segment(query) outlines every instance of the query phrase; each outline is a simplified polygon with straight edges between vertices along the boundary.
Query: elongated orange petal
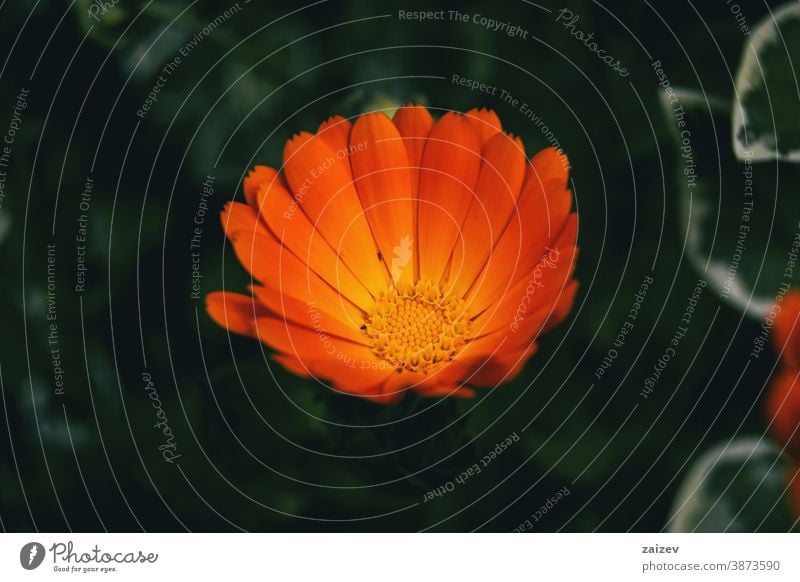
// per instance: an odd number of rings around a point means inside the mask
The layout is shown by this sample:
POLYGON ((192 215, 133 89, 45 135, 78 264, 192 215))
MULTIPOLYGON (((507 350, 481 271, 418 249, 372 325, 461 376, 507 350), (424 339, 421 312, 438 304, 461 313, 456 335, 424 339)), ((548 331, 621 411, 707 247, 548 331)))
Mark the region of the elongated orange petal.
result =
POLYGON ((571 311, 573 307, 579 286, 579 282, 575 280, 571 280, 567 285, 564 290, 559 296, 558 300, 552 310, 548 312, 548 317, 541 331, 547 331, 561 324, 571 311))
POLYGON ((477 136, 469 121, 460 115, 448 113, 435 124, 428 139, 423 155, 420 175, 418 219, 419 276, 421 280, 428 280, 439 283, 444 273, 473 197, 474 188, 480 166, 480 148, 477 136))
MULTIPOLYGON (((306 306, 307 317, 305 319, 306 325, 313 328, 313 314, 315 310, 324 310, 344 323, 353 322, 353 327, 357 328, 363 324, 363 315, 345 296, 339 293, 271 235, 255 235, 242 233, 236 236, 233 242, 234 249, 240 262, 262 285, 278 293, 292 298, 306 306)), ((270 307, 277 310, 273 302, 270 307)))
POLYGON ((250 170, 244 179, 243 188, 246 202, 253 208, 257 208, 256 197, 259 188, 262 183, 273 180, 278 171, 270 167, 261 165, 257 165, 251 170, 250 170))
MULTIPOLYGON (((578 286, 576 281, 562 281, 560 275, 555 274, 545 282, 546 288, 539 290, 545 292, 556 286, 560 285, 547 301, 541 302, 532 294, 526 294, 524 288, 522 294, 515 293, 513 311, 509 314, 505 306, 501 309, 505 313, 505 317, 500 315, 500 309, 472 342, 479 342, 484 339, 490 339, 489 344, 496 344, 504 338, 503 351, 526 344, 539 333, 559 324, 568 313, 572 306, 578 286), (524 297, 531 298, 530 302, 525 302, 524 297)), ((465 356, 474 356, 479 354, 480 350, 464 350, 465 356)), ((564 252, 574 252, 574 248, 564 252)))
POLYGON ((254 285, 251 289, 256 298, 274 313, 285 318, 293 323, 316 330, 321 335, 332 335, 365 345, 370 345, 366 335, 359 329, 364 323, 363 314, 340 297, 331 288, 316 285, 302 286, 293 293, 282 292, 279 285, 260 286, 254 285), (305 289, 306 295, 304 299, 297 298, 298 294, 302 295, 305 289), (315 292, 312 296, 311 287, 315 292))
POLYGON ((493 357, 485 360, 474 360, 474 370, 465 370, 463 380, 472 386, 483 387, 494 387, 501 383, 509 382, 519 375, 528 359, 536 352, 538 345, 534 343, 518 348, 500 353, 493 357))
POLYGON ((404 143, 395 125, 383 113, 369 113, 361 116, 354 125, 351 135, 351 165, 358 193, 384 261, 389 269, 394 283, 414 281, 415 252, 414 213, 416 206, 415 195, 412 188, 412 175, 404 143))
MULTIPOLYGON (((473 337, 479 337, 504 328, 506 331, 519 329, 519 320, 538 310, 540 305, 552 305, 565 290, 571 279, 577 257, 577 248, 573 245, 559 247, 555 244, 552 251, 547 251, 535 268, 512 286, 499 301, 486 307, 484 311, 474 314, 472 323, 473 337)), ((519 333, 525 334, 524 330, 519 333)))
POLYGON ((418 373, 404 372, 400 374, 395 374, 389 377, 380 388, 381 392, 386 395, 401 398, 410 390, 427 397, 452 395, 463 397, 474 397, 474 391, 467 387, 457 385, 452 382, 442 382, 436 374, 426 375, 418 373))
POLYGON ((498 132, 482 149, 482 162, 475 190, 475 195, 462 228, 462 236, 455 246, 451 266, 450 281, 455 289, 463 292, 469 288, 486 262, 496 242, 502 234, 518 200, 526 171, 526 159, 522 141, 498 132))
POLYGON ((298 359, 294 356, 288 354, 276 353, 272 353, 271 358, 289 371, 298 376, 303 377, 309 377, 310 373, 307 367, 298 359))
POLYGON ((569 164, 567 156, 560 150, 552 146, 540 151, 532 157, 530 170, 528 175, 528 179, 536 179, 543 184, 551 180, 557 180, 563 188, 567 187, 568 180, 569 164))
POLYGON ((266 309, 253 297, 237 293, 227 292, 212 292, 206 296, 206 308, 209 315, 217 324, 235 333, 256 337, 256 319, 268 315, 266 309))
POLYGON ((471 123, 479 138, 481 147, 485 146, 496 134, 502 131, 502 125, 500 120, 494 110, 482 108, 480 109, 474 108, 464 114, 466 119, 471 123))
POLYGON ((292 324, 276 318, 265 317, 257 321, 259 339, 279 352, 295 357, 302 364, 315 376, 332 381, 339 388, 351 390, 371 387, 383 382, 391 375, 396 373, 394 369, 388 368, 386 362, 377 359, 369 348, 334 336, 324 337, 316 331, 292 324))
POLYGON ((261 217, 278 240, 342 295, 363 309, 368 310, 374 301, 367 289, 356 277, 347 265, 342 262, 337 254, 316 230, 296 201, 278 179, 262 184, 257 197, 261 217))
POLYGON ((367 387, 356 388, 355 390, 348 390, 345 386, 343 391, 348 391, 353 394, 367 399, 371 402, 379 404, 389 404, 398 402, 404 398, 408 390, 403 387, 393 388, 390 384, 393 379, 402 376, 396 373, 374 385, 367 387))
POLYGON ((571 194, 556 181, 550 181, 542 187, 538 180, 528 180, 520 197, 518 208, 497 244, 484 269, 466 296, 472 313, 481 311, 494 302, 498 301, 501 296, 526 274, 532 270, 544 254, 545 248, 548 244, 561 234, 568 217, 571 203, 571 194))
POLYGON ((765 402, 766 406, 767 420, 771 425, 771 430, 782 445, 786 446, 788 452, 795 460, 800 458, 800 400, 800 370, 789 364, 784 364, 774 376, 765 402))
MULTIPOLYGON (((388 391, 384 386, 386 382, 382 380, 375 384, 365 386, 360 382, 356 382, 357 385, 352 385, 346 382, 342 384, 334 381, 332 390, 346 394, 360 397, 377 404, 389 404, 401 400, 405 395, 405 391, 388 391)), ((305 362, 295 356, 276 352, 271 358, 293 373, 302 377, 308 377, 313 374, 310 368, 319 369, 319 359, 305 358, 305 362)))
POLYGON ((541 332, 562 321, 571 308, 577 287, 577 283, 572 281, 558 297, 555 303, 541 306, 535 312, 527 314, 516 329, 502 329, 469 342, 457 355, 454 361, 440 371, 438 375, 442 381, 463 382, 477 386, 486 386, 508 381, 521 370, 527 358, 534 353, 538 336, 541 332), (504 367, 509 374, 508 378, 502 376, 504 367))
POLYGON ((432 116, 424 106, 409 104, 398 109, 392 120, 404 140, 409 162, 412 168, 412 190, 416 196, 418 190, 419 178, 419 171, 426 142, 434 123, 432 116))
POLYGON ((541 304, 533 303, 527 306, 520 304, 522 308, 508 321, 496 331, 474 339, 469 347, 464 349, 459 355, 459 359, 467 360, 472 357, 479 357, 486 354, 502 341, 502 351, 513 350, 521 346, 527 345, 541 333, 560 323, 566 317, 573 304, 577 289, 577 282, 572 281, 565 284, 562 290, 548 303, 541 304))
POLYGON ((248 205, 242 203, 232 202, 228 202, 225 206, 221 214, 221 223, 228 237, 232 240, 240 233, 259 234, 266 234, 266 230, 261 222, 257 218, 256 212, 248 205))
POLYGON ((317 135, 327 143, 337 156, 344 156, 348 151, 348 147, 352 125, 350 121, 339 115, 334 115, 320 125, 317 131, 317 135))
POLYGON ((321 138, 303 133, 288 142, 283 153, 287 179, 299 204, 316 228, 373 295, 388 289, 388 273, 380 257, 356 191, 351 181, 348 156, 340 156, 321 138))

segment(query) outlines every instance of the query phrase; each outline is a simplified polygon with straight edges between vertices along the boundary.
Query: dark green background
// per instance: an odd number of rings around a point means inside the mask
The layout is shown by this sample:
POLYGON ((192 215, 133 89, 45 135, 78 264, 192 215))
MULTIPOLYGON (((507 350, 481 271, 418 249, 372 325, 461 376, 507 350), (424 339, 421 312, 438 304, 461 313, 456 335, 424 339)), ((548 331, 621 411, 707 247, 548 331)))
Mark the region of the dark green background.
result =
MULTIPOLYGON (((506 37, 473 24, 401 22, 396 11, 439 7, 436 3, 323 2, 265 26, 300 5, 250 2, 198 45, 170 78, 145 121, 136 116, 164 63, 230 4, 155 2, 140 13, 138 3, 123 1, 91 28, 85 0, 68 9, 62 3, 7 1, 0 11, 0 59, 9 58, 0 78, 0 130, 4 131, 20 88, 30 88, 30 103, 15 141, 0 221, 2 264, 0 515, 5 530, 380 530, 513 530, 565 485, 572 492, 533 527, 539 531, 657 531, 663 527, 680 481, 699 454, 735 435, 766 432, 760 401, 775 360, 769 351, 743 369, 759 327, 707 287, 686 337, 649 400, 638 396, 644 380, 672 337, 698 277, 683 252, 686 227, 675 177, 678 158, 650 62, 660 59, 673 85, 699 88, 728 102, 744 39, 725 2, 540 2, 555 12, 548 13, 524 2, 458 2, 459 11, 516 23, 530 31, 528 40, 506 37), (203 180, 215 174, 215 191, 202 239, 203 292, 244 289, 249 278, 236 262, 215 217, 227 200, 241 198, 241 176, 256 162, 277 166, 286 139, 335 113, 348 116, 413 100, 437 109, 494 108, 531 153, 549 144, 535 126, 511 106, 448 82, 453 73, 503 87, 544 117, 570 158, 580 224, 577 304, 567 322, 546 337, 518 380, 471 401, 408 399, 388 408, 331 393, 276 366, 266 367, 261 345, 216 327, 190 294, 189 238, 203 180), (57 311, 66 383, 64 396, 55 395, 47 343, 46 248, 57 243, 57 311), (79 195, 89 173, 96 181, 89 214, 88 288, 81 296, 72 291, 79 195), (593 373, 611 345, 645 274, 655 278, 634 331, 610 371, 597 383, 593 373), (553 20, 562 5, 582 16, 579 25, 631 70, 621 79, 553 20), (181 453, 178 466, 162 462, 154 414, 140 374, 151 373, 181 453), (454 478, 514 431, 522 437, 482 472, 443 497, 423 504, 424 493, 454 478)), ((732 161, 729 129, 706 140, 708 116, 700 114, 695 152, 704 172, 717 176, 721 156, 735 209, 740 201, 741 171, 732 161)), ((793 520, 782 501, 769 516, 756 494, 749 509, 768 517, 762 529, 788 529, 793 520)), ((780 226, 769 244, 789 240, 797 221, 778 213, 780 226)), ((740 2, 751 27, 767 12, 764 2, 740 2)), ((769 219, 776 193, 765 188, 757 203, 769 219)), ((730 239, 735 226, 720 231, 720 240, 730 239)))

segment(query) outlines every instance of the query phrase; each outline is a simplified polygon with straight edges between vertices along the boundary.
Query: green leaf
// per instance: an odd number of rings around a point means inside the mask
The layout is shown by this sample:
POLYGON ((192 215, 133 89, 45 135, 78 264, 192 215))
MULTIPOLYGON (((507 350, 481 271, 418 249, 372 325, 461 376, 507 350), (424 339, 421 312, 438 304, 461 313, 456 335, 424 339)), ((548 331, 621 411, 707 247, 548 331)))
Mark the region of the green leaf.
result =
POLYGON ((677 494, 666 527, 670 532, 725 532, 790 531, 793 521, 784 497, 787 483, 787 464, 779 449, 762 437, 741 437, 715 446, 699 458, 688 472, 677 494))
POLYGON ((787 163, 761 164, 738 160, 724 136, 729 135, 731 117, 728 102, 692 89, 675 87, 672 95, 662 92, 662 106, 669 127, 673 129, 675 165, 674 170, 677 203, 680 211, 677 226, 691 264, 722 302, 756 319, 762 319, 793 272, 787 271, 794 238, 799 228, 800 204, 794 186, 800 178, 800 165, 787 163))
POLYGON ((800 70, 800 3, 795 2, 785 5, 763 20, 755 27, 753 35, 745 46, 736 79, 736 96, 739 100, 732 113, 734 147, 737 158, 743 160, 749 156, 754 161, 780 160, 800 163, 800 86, 797 81, 800 70))

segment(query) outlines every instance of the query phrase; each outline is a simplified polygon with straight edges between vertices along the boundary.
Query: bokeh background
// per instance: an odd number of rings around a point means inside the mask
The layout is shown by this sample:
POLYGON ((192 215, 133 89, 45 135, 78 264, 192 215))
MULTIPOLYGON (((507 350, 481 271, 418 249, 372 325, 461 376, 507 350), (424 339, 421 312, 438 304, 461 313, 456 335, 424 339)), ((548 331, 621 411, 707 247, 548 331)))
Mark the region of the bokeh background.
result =
POLYGON ((2 325, 0 333, 0 525, 6 531, 417 531, 654 531, 669 530, 788 531, 797 524, 786 495, 787 465, 762 407, 777 361, 770 347, 752 356, 765 311, 784 281, 787 254, 798 227, 797 169, 789 154, 798 121, 796 14, 781 25, 784 40, 758 53, 769 98, 739 77, 759 22, 770 21, 781 2, 525 2, 315 2, 311 3, 134 1, 99 3, 5 0, 0 7, 0 134, 11 135, 0 212, 2 325), (530 155, 556 140, 570 157, 572 186, 580 219, 579 296, 569 320, 542 339, 539 352, 515 381, 470 400, 406 398, 400 405, 381 406, 337 394, 267 363, 263 346, 217 327, 204 313, 202 295, 215 289, 242 290, 250 280, 225 241, 217 216, 227 200, 241 200, 241 178, 253 164, 279 165, 285 140, 331 116, 392 109, 411 100, 439 111, 494 107, 507 130, 522 137, 530 155), (748 122, 781 133, 775 155, 750 163, 736 157, 732 121, 744 106, 748 122), (504 89, 540 116, 551 135, 508 101, 452 83, 454 74, 504 89), (603 374, 597 374, 647 277, 652 279, 632 330, 603 374), (704 283, 686 332, 648 394, 647 383, 679 327, 698 282, 704 283), (676 118, 664 91, 667 85, 678 94, 691 135, 689 174, 676 118), (453 10, 468 16, 468 22, 402 20, 399 10, 453 10), (573 31, 583 31, 625 67, 625 77, 603 63, 573 31), (519 437, 475 476, 455 480, 511 434, 519 437), (190 244, 208 176, 214 184, 196 250, 190 244), (476 14, 521 27, 525 38, 494 31, 472 20, 476 14), (745 201, 753 201, 750 235, 737 249, 745 201), (201 300, 192 297, 192 253, 199 251, 201 300), (137 116, 161 74, 163 83, 151 108, 137 116), (731 294, 724 293, 725 271, 737 255, 731 294), (166 420, 173 435, 170 457, 159 420, 166 420), (748 170, 755 184, 753 197, 744 196, 748 170), (567 28, 562 8, 580 18, 567 28))

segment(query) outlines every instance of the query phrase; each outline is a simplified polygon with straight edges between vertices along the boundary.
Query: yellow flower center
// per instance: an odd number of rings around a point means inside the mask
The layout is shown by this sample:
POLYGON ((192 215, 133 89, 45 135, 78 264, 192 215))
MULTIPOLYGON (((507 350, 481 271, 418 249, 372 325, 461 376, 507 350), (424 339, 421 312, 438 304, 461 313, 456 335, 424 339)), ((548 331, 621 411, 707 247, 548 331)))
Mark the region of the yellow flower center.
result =
POLYGON ((404 369, 413 372, 427 373, 439 365, 452 359, 457 350, 464 344, 470 321, 462 298, 451 295, 448 290, 428 281, 421 281, 414 284, 402 284, 379 295, 363 329, 372 342, 374 353, 400 371, 404 369))

